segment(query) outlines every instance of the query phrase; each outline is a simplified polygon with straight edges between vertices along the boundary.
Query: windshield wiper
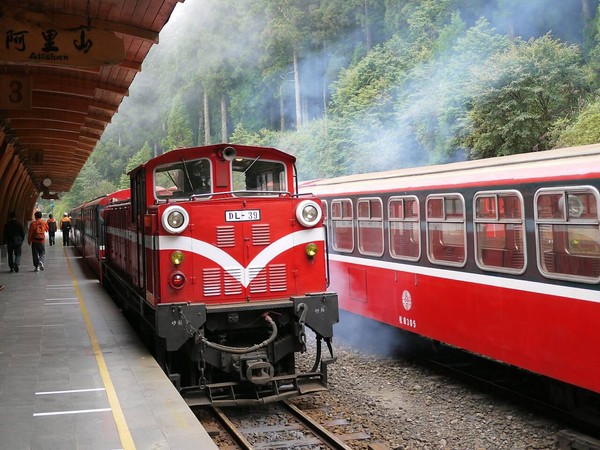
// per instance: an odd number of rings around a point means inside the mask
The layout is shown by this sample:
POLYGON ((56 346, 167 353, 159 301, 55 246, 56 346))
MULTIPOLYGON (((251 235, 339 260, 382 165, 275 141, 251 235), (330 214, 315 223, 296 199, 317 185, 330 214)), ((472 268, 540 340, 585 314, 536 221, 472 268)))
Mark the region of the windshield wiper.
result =
POLYGON ((254 159, 244 171, 242 174, 242 175, 246 174, 247 171, 260 159, 260 155, 254 159))
POLYGON ((183 164, 185 173, 190 186, 190 188, 193 193, 194 189, 194 188, 187 166, 186 162, 183 158, 181 159, 183 164))

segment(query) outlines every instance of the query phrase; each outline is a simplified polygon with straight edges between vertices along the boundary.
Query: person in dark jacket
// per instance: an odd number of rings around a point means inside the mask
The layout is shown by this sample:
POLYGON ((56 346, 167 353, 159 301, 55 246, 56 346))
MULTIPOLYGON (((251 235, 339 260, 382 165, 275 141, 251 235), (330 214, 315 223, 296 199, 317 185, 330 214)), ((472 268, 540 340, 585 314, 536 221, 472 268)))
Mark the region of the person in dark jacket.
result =
POLYGON ((57 230, 57 221, 53 218, 53 214, 49 214, 47 221, 49 238, 49 244, 50 246, 55 245, 55 234, 57 230))
POLYGON ((19 272, 19 266, 21 262, 22 246, 25 236, 25 231, 23 226, 17 221, 15 212, 10 212, 8 222, 4 225, 3 240, 7 246, 8 260, 10 272, 19 272))
POLYGON ((63 246, 68 246, 70 245, 69 238, 69 233, 71 229, 71 222, 69 216, 68 218, 68 213, 65 212, 60 222, 60 227, 62 232, 63 238, 63 246))

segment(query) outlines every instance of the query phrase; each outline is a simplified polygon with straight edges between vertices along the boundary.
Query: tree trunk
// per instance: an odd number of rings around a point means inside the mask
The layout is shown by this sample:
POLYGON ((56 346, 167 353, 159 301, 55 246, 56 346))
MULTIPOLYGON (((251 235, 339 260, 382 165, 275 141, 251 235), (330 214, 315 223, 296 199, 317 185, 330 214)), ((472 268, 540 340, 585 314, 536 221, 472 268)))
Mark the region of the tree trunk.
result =
POLYGON ((322 115, 324 118, 327 114, 328 85, 327 72, 328 60, 328 56, 327 45, 323 42, 323 68, 322 87, 321 85, 322 93, 322 115))
POLYGON ((586 22, 590 19, 592 18, 592 14, 591 9, 590 0, 581 0, 582 10, 583 17, 586 22))
POLYGON ((372 36, 370 20, 369 11, 369 0, 365 0, 364 4, 365 24, 365 29, 366 43, 367 51, 371 50, 372 44, 372 36))
POLYGON ((302 123, 301 95, 300 90, 300 82, 298 62, 298 58, 296 50, 294 50, 293 53, 294 82, 295 88, 295 103, 296 125, 297 130, 301 127, 302 123))
POLYGON ((208 96, 206 90, 203 93, 203 100, 204 122, 204 141, 205 145, 209 145, 211 140, 210 121, 208 96))
POLYGON ((227 119, 227 111, 226 98, 224 93, 222 94, 221 95, 221 128, 222 142, 227 144, 228 140, 227 119))
POLYGON ((281 93, 281 89, 280 88, 279 105, 279 111, 280 127, 280 131, 284 131, 285 129, 285 113, 284 106, 285 108, 283 96, 281 93))

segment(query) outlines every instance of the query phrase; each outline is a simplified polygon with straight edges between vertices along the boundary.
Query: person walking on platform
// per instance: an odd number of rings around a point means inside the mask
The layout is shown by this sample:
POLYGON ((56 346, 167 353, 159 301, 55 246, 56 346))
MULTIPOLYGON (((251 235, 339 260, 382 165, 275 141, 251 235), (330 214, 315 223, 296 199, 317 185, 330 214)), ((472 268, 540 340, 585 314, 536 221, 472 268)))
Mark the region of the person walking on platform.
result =
POLYGON ((28 235, 28 242, 31 246, 33 259, 34 271, 44 270, 45 246, 45 234, 48 230, 48 226, 46 222, 42 220, 42 213, 37 210, 34 216, 35 220, 31 222, 28 235))
POLYGON ((53 218, 53 214, 49 214, 48 218, 46 222, 48 226, 49 242, 49 246, 56 245, 55 242, 55 234, 57 230, 57 221, 53 218))
POLYGON ((24 227, 17 221, 15 212, 9 212, 9 221, 5 224, 3 234, 3 241, 7 244, 8 261, 10 272, 19 272, 19 266, 21 262, 22 247, 25 237, 24 227))
POLYGON ((69 238, 69 233, 71 229, 71 222, 67 212, 65 212, 62 217, 60 223, 60 227, 62 232, 63 238, 63 246, 67 246, 70 245, 69 238))

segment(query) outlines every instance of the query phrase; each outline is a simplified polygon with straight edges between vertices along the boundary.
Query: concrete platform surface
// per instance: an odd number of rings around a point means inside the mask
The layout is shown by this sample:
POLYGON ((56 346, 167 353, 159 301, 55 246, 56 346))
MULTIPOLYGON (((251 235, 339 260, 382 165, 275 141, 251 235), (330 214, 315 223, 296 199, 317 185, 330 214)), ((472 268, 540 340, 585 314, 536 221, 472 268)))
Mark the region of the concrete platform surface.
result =
POLYGON ((82 449, 97 450, 134 449, 172 450, 218 449, 110 298, 85 267, 73 247, 63 247, 59 232, 56 246, 46 246, 45 271, 34 272, 30 247, 25 244, 19 273, 9 273, 5 251, 0 264, 0 283, 6 287, 0 293, 0 450, 55 450, 82 449))

